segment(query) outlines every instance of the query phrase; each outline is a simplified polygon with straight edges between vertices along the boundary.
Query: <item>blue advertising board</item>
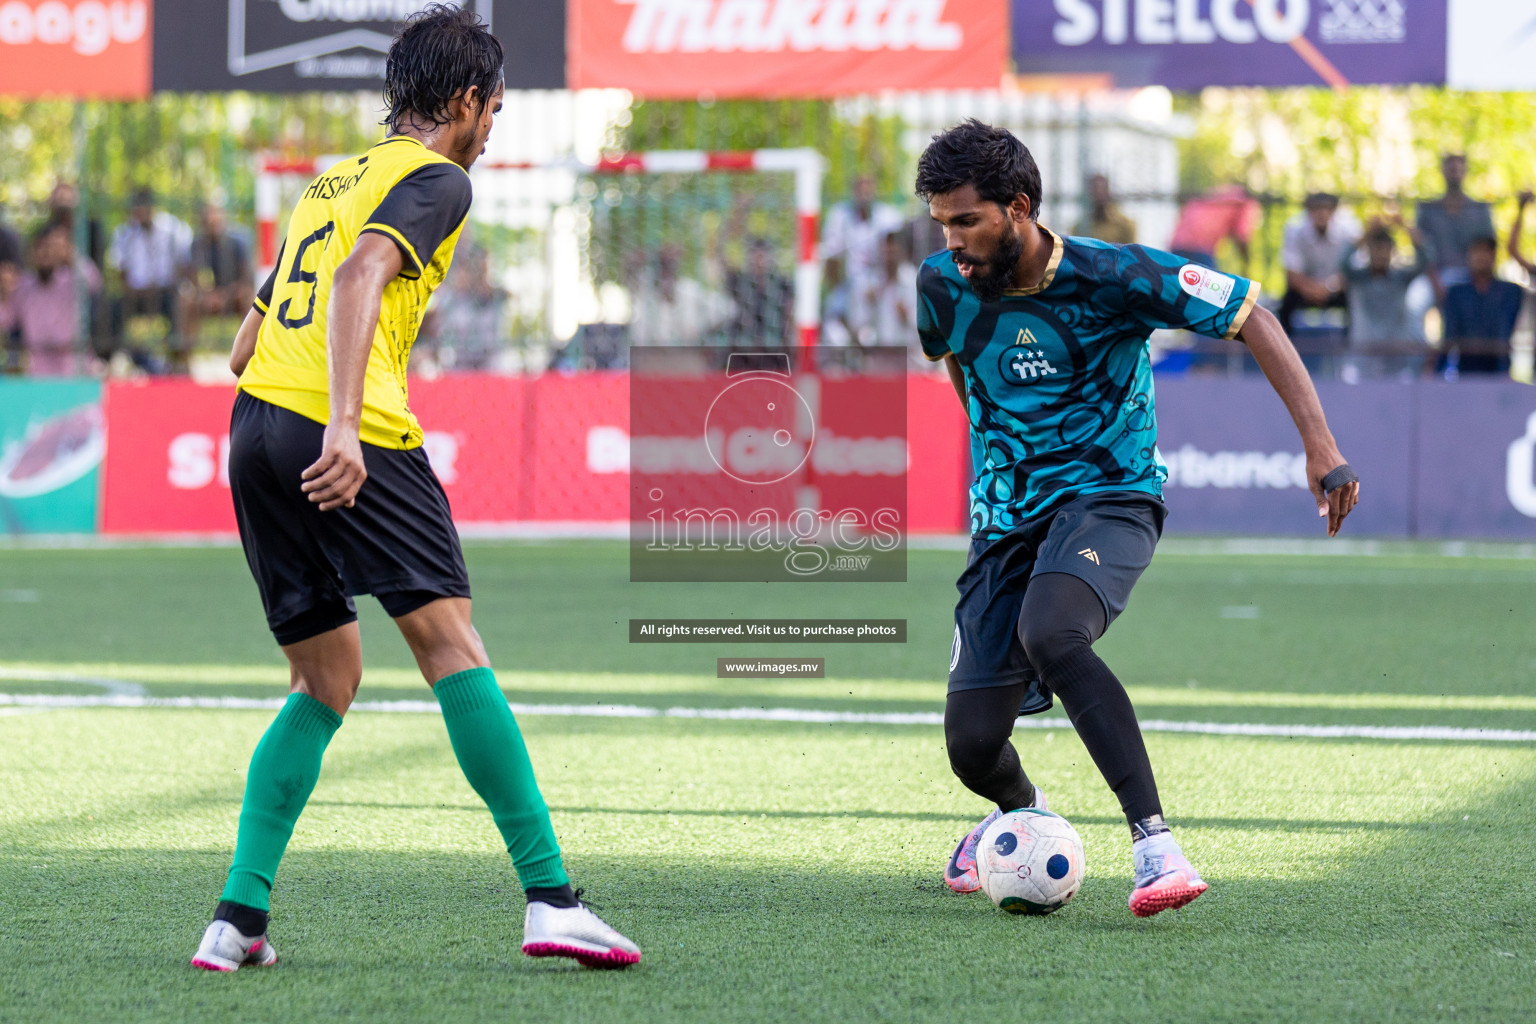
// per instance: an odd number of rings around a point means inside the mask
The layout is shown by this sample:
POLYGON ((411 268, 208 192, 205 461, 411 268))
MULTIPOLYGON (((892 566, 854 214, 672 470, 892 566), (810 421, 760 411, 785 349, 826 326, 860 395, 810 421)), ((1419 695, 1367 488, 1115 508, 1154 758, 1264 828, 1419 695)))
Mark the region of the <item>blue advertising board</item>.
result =
POLYGON ((1161 85, 1176 90, 1197 90, 1207 86, 1249 86, 1278 87, 1315 85, 1445 83, 1447 53, 1447 0, 1192 0, 1012 0, 1013 56, 1019 74, 1110 74, 1117 86, 1161 85))

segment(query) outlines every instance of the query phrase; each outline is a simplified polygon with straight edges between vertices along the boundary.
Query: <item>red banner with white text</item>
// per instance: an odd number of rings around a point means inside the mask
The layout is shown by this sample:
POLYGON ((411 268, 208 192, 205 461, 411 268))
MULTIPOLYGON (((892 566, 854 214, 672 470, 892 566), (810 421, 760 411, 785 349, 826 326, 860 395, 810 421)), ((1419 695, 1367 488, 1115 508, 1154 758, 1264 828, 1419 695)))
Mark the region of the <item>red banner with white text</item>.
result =
POLYGON ((30 98, 56 96, 84 98, 132 99, 148 96, 151 87, 152 3, 148 0, 8 0, 0 5, 0 94, 30 98))
POLYGON ((1007 5, 1003 0, 577 0, 570 0, 567 21, 568 80, 572 88, 625 88, 648 98, 745 97, 827 97, 896 89, 989 89, 998 87, 1008 62, 1007 5))

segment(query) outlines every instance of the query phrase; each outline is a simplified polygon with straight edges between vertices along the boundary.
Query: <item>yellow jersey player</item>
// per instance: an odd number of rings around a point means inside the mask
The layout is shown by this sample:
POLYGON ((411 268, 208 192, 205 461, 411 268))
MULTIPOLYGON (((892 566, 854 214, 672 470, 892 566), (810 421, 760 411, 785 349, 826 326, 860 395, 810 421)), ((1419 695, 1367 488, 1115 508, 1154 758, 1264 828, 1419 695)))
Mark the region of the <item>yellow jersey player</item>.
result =
POLYGON ((522 950, 532 956, 568 956, 590 966, 624 967, 641 959, 637 946, 601 921, 574 893, 521 736, 472 622, 468 576, 447 499, 424 454, 422 430, 409 409, 405 367, 428 299, 447 271, 472 198, 467 170, 481 154, 503 99, 503 49, 473 12, 434 3, 405 23, 387 55, 385 87, 387 137, 366 153, 332 166, 307 188, 294 210, 277 265, 238 332, 230 362, 240 381, 232 417, 229 475, 242 541, 272 632, 291 665, 291 695, 257 746, 250 764, 233 861, 215 914, 191 963, 220 972, 277 962, 267 935, 269 897, 281 857, 320 771, 323 753, 355 695, 363 671, 354 595, 372 593, 394 618, 440 704, 455 755, 469 782, 489 806, 528 899, 522 950))

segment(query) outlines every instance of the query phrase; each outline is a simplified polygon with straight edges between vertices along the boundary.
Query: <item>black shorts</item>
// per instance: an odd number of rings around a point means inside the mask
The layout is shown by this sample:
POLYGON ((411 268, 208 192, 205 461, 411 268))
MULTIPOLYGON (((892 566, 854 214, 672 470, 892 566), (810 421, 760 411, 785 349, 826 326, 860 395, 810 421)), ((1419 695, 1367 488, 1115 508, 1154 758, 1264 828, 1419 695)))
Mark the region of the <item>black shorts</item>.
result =
POLYGON ((470 597, 468 576, 446 496, 422 449, 396 450, 362 444, 367 477, 351 507, 322 512, 301 489, 301 473, 320 456, 324 425, 241 392, 236 399, 231 420, 229 478, 244 552, 259 588, 269 626, 280 645, 295 643, 357 620, 353 596, 373 593, 392 617, 405 615, 440 597, 470 597))
POLYGON ((961 596, 956 606, 948 691, 1031 683, 1020 714, 1038 713, 1052 707, 1052 697, 1029 662, 1019 638, 1019 621, 1026 588, 1034 575, 1065 572, 1088 583, 1104 603, 1106 628, 1124 610, 1132 588, 1151 560, 1166 514, 1166 507, 1150 494, 1121 491, 1085 495, 996 539, 973 539, 967 566, 956 583, 961 596))

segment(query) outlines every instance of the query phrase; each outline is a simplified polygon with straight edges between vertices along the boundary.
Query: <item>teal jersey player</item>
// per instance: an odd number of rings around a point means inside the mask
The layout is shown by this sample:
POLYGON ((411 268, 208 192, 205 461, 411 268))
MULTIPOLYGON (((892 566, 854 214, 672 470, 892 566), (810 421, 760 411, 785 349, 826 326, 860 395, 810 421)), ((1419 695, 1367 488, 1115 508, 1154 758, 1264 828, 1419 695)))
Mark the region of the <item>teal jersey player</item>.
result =
POLYGON ((917 284, 920 339, 926 356, 942 362, 969 419, 975 475, 970 497, 972 543, 960 577, 949 653, 944 735, 951 768, 965 787, 996 807, 956 844, 944 869, 944 884, 959 894, 981 889, 977 847, 989 824, 1016 810, 1048 811, 1046 793, 1028 777, 1010 737, 1017 717, 1044 711, 1058 701, 1121 807, 1132 837, 1133 884, 1127 907, 1140 917, 1186 906, 1208 889, 1167 825, 1145 741, 1124 685, 1092 647, 1125 609, 1135 583, 1151 561, 1167 512, 1161 492, 1168 473, 1156 450, 1156 408, 1147 340, 1156 328, 1180 328, 1244 343, 1292 415, 1306 451, 1308 485, 1332 536, 1358 500, 1358 480, 1337 447, 1305 367, 1273 314, 1257 304, 1259 285, 1155 249, 1058 235, 1037 221, 1044 186, 1032 153, 1009 131, 970 119, 935 136, 919 160, 914 189, 944 233, 945 250, 925 260, 917 284))
POLYGON ((1081 495, 1115 491, 1142 492, 1160 499, 1168 472, 1157 451, 1155 401, 1147 339, 1155 329, 1176 328, 1228 339, 1235 338, 1254 306, 1260 290, 1257 282, 1223 274, 1163 251, 1139 245, 1120 246, 1090 238, 1062 237, 1046 230, 1054 246, 1043 281, 1034 288, 1004 291, 996 301, 982 302, 946 249, 927 258, 918 275, 918 326, 924 353, 932 361, 953 354, 964 371, 975 481, 970 492, 970 531, 975 538, 994 538, 1081 495))

